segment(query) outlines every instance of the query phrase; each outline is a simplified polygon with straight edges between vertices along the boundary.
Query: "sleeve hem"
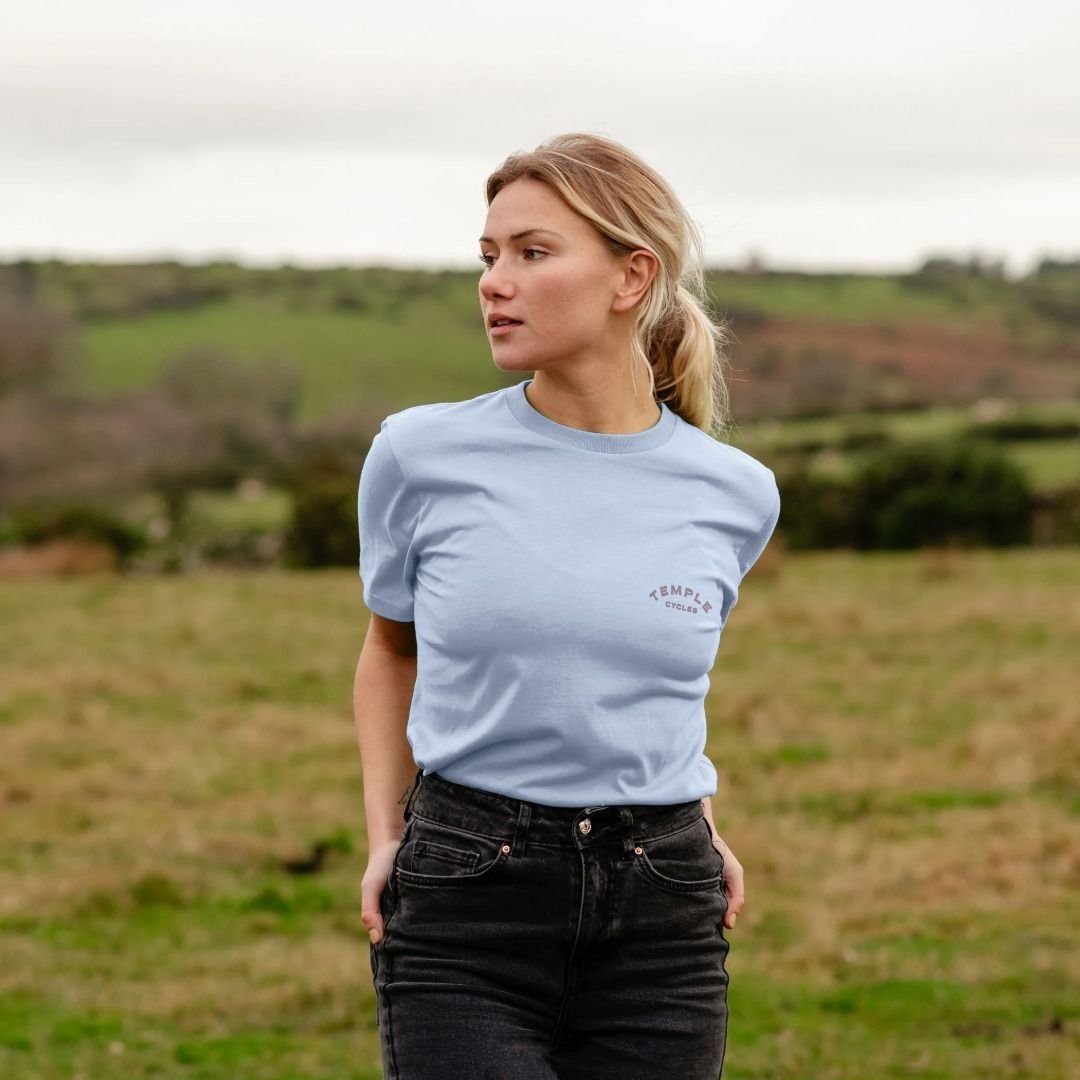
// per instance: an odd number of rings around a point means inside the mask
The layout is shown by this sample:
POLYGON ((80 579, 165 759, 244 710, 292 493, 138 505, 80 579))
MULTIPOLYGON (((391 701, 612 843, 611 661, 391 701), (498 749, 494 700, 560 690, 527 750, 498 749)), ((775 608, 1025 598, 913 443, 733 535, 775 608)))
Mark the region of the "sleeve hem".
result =
POLYGON ((745 577, 767 547, 779 519, 780 507, 779 493, 777 488, 775 498, 771 504, 760 526, 738 549, 737 558, 740 570, 741 578, 745 577), (752 549, 752 556, 748 562, 744 563, 743 558, 744 552, 752 549))
POLYGON ((381 616, 400 622, 414 622, 414 610, 412 605, 404 605, 386 600, 368 591, 364 595, 364 602, 369 610, 381 616))

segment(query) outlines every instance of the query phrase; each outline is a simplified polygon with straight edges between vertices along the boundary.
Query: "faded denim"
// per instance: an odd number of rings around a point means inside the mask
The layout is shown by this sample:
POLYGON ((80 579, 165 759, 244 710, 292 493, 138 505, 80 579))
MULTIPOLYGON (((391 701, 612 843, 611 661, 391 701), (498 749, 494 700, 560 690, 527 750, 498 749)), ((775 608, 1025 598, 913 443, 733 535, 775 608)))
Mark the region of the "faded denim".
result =
POLYGON ((681 1080, 717 1080, 722 1071, 728 1018, 723 864, 700 800, 666 806, 549 807, 457 784, 435 774, 418 775, 405 810, 405 831, 380 903, 385 929, 382 940, 369 945, 385 1080, 657 1080, 673 1074, 681 1080))

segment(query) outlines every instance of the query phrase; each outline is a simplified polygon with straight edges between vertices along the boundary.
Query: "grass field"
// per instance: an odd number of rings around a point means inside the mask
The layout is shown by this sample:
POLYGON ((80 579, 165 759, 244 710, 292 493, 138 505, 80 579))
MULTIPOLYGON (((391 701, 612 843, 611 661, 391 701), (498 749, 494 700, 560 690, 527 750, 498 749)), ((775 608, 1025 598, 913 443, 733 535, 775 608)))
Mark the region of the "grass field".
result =
MULTIPOLYGON (((732 438, 733 444, 767 463, 801 442, 812 439, 826 446, 811 459, 811 471, 843 477, 854 472, 867 452, 839 449, 844 437, 852 433, 869 431, 882 434, 895 444, 961 436, 973 426, 972 410, 966 407, 939 406, 884 416, 865 413, 852 413, 823 418, 773 420, 741 425, 732 438)), ((1033 489, 1042 492, 1052 492, 1080 481, 1080 438, 1070 436, 1035 440, 1003 440, 996 444, 1025 472, 1033 489)), ((1027 403, 1017 411, 1017 417, 1042 422, 1068 421, 1080 418, 1080 402, 1056 402, 1027 403)))
MULTIPOLYGON (((254 361, 274 354, 295 360, 303 375, 302 419, 314 419, 341 402, 382 394, 392 401, 404 401, 422 376, 427 400, 454 400, 486 391, 498 375, 492 364, 477 295, 480 267, 473 272, 443 276, 440 287, 429 295, 410 297, 391 313, 328 310, 318 302, 283 304, 280 297, 238 297, 182 311, 159 311, 137 318, 95 319, 81 327, 82 353, 78 367, 80 388, 102 394, 139 388, 152 382, 165 360, 180 351, 209 346, 236 358, 254 361)), ((854 321, 958 320, 968 327, 997 326, 1019 301, 1013 288, 990 282, 969 281, 963 302, 939 292, 905 288, 897 278, 871 276, 766 278, 720 272, 711 278, 715 303, 720 314, 746 309, 775 318, 825 317, 843 323, 854 321)))
POLYGON ((291 310, 269 302, 241 299, 206 305, 192 312, 154 314, 138 319, 98 321, 82 329, 83 351, 78 368, 80 389, 103 395, 138 389, 150 384, 168 359, 189 350, 211 348, 240 361, 255 363, 272 356, 287 359, 301 372, 303 386, 298 418, 305 422, 322 417, 344 403, 353 405, 374 399, 405 403, 422 377, 427 400, 456 400, 492 390, 494 370, 477 304, 456 320, 430 301, 415 301, 395 320, 359 313, 291 310))
MULTIPOLYGON (((473 277, 447 277, 441 294, 412 298, 391 313, 329 310, 314 303, 309 307, 285 306, 275 298, 239 297, 180 312, 158 311, 136 318, 91 320, 81 327, 81 351, 76 369, 78 389, 101 397, 147 387, 170 360, 192 350, 209 349, 253 367, 271 358, 286 359, 299 373, 298 421, 313 425, 339 409, 352 411, 350 422, 371 437, 383 415, 416 403, 464 400, 518 382, 522 374, 502 373, 494 366, 479 315, 473 277)), ((958 309, 940 294, 919 292, 888 278, 759 280, 733 275, 719 277, 714 287, 736 310, 741 305, 779 317, 800 317, 818 309, 839 323, 877 319, 894 320, 953 316, 971 331, 990 324, 1008 308, 991 283, 972 284, 971 305, 958 309)), ((892 414, 847 412, 828 417, 749 420, 732 431, 730 440, 766 462, 799 440, 816 439, 838 444, 853 430, 872 430, 900 442, 966 432, 974 420, 971 407, 942 405, 892 414)), ((1034 488, 1048 494, 1080 480, 1080 440, 1075 437, 1004 442, 1000 445, 1028 475, 1034 488)), ((1074 419, 1080 415, 1080 400, 1024 401, 1015 415, 1034 419, 1074 419)), ((832 449, 821 451, 810 465, 815 472, 843 477, 859 466, 862 452, 832 449)), ((943 363, 963 341, 951 337, 946 344, 923 343, 940 351, 931 367, 943 363)), ((814 340, 812 327, 789 328, 792 349, 802 333, 814 340)), ((1018 359, 1038 350, 1031 346, 1027 351, 1009 343, 1018 359)), ((1007 347, 992 336, 994 348, 1007 347)), ((869 339, 877 333, 868 322, 869 339)))
MULTIPOLYGON (((731 1023, 725 1080, 1021 1077, 1045 1080, 1075 1076, 1080 1047, 1076 944, 1080 913, 1080 708, 1075 671, 1080 648, 1080 554, 1073 549, 889 555, 786 554, 777 548, 763 556, 732 615, 713 675, 708 749, 723 778, 713 806, 723 834, 747 867, 749 902, 731 938, 731 1023)), ((192 1080, 373 1080, 380 1075, 367 940, 358 916, 365 851, 361 773, 350 709, 352 671, 367 622, 354 572, 5 582, 0 593, 0 746, 0 1076, 14 1080, 161 1078, 192 1080), (277 860, 306 852, 319 839, 333 845, 325 872, 305 879, 286 875, 277 860)))

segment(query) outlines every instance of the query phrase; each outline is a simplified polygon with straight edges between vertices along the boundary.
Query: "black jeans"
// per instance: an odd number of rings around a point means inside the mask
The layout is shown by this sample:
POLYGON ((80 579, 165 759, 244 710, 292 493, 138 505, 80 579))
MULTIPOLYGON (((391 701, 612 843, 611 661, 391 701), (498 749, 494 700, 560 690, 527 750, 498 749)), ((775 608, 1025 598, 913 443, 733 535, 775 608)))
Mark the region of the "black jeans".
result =
POLYGON ((385 1080, 659 1080, 673 1074, 681 1080, 717 1080, 722 1070, 727 1028, 727 943, 722 924, 727 907, 722 862, 700 800, 667 806, 550 807, 456 784, 433 773, 418 777, 405 810, 405 829, 381 903, 385 936, 370 948, 385 1080))

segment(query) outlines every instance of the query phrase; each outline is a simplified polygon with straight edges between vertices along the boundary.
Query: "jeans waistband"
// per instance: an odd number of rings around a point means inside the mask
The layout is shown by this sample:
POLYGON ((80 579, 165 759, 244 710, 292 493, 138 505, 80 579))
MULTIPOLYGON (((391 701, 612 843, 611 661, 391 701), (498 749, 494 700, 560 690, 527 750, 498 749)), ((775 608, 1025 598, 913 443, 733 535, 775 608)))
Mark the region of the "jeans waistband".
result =
POLYGON ((694 823, 705 815, 702 800, 666 805, 617 805, 579 808, 550 806, 518 799, 449 781, 435 772, 425 774, 420 770, 405 808, 406 823, 411 815, 470 831, 508 840, 513 836, 514 851, 522 851, 527 843, 557 847, 575 848, 618 843, 630 854, 636 841, 662 837, 694 823))

